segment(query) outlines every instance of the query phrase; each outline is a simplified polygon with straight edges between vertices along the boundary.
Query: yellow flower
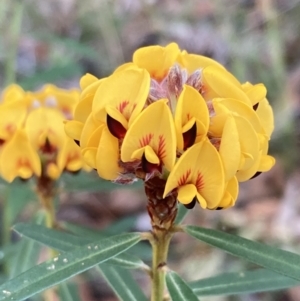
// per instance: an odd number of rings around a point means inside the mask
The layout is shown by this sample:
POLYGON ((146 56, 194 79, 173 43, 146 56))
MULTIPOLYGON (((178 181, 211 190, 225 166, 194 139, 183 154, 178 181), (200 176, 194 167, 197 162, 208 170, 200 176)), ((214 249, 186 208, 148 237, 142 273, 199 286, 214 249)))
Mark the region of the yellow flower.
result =
POLYGON ((164 195, 164 197, 171 191, 176 188, 178 189, 178 201, 186 205, 187 205, 193 202, 195 197, 200 204, 202 208, 207 208, 211 209, 216 207, 220 201, 224 191, 224 173, 221 159, 215 147, 206 139, 202 142, 196 144, 191 147, 181 156, 172 170, 167 180, 164 195))
MULTIPOLYGON (((173 197, 177 197, 178 201, 190 208, 198 202, 202 208, 215 209, 224 209, 234 205, 238 196, 238 181, 245 181, 262 172, 268 171, 276 162, 268 153, 269 140, 274 127, 273 112, 266 98, 266 89, 263 84, 241 83, 219 63, 209 58, 181 51, 176 43, 171 43, 165 47, 159 46, 144 47, 135 51, 132 61, 117 68, 112 75, 104 79, 98 79, 90 75, 83 76, 80 83, 82 90, 80 101, 75 109, 75 119, 66 123, 65 130, 71 138, 78 140, 86 163, 97 170, 100 177, 124 184, 131 183, 137 179, 145 181, 146 192, 152 205, 162 201, 171 202, 173 197)), ((148 211, 156 212, 154 208, 148 211)))
POLYGON ((51 85, 45 86, 42 90, 35 92, 26 92, 16 85, 11 85, 3 92, 0 107, 0 175, 9 182, 13 181, 17 177, 27 179, 33 176, 39 177, 44 176, 54 180, 58 178, 64 170, 68 170, 72 172, 79 170, 86 165, 81 158, 80 148, 73 140, 66 136, 64 129, 64 120, 72 118, 74 110, 79 98, 79 92, 75 90, 63 90, 51 85))

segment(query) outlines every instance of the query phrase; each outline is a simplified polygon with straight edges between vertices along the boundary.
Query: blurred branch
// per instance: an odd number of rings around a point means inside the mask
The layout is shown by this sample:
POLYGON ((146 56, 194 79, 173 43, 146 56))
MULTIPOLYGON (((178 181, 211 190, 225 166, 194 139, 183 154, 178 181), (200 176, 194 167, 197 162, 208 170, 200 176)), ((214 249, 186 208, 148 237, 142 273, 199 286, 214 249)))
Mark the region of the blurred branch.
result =
POLYGON ((7 44, 6 51, 7 57, 5 61, 5 69, 4 73, 5 75, 4 82, 5 86, 6 86, 16 81, 16 61, 18 49, 18 44, 20 36, 22 19, 24 3, 23 1, 16 1, 12 6, 12 12, 11 23, 9 23, 8 33, 7 38, 7 44))

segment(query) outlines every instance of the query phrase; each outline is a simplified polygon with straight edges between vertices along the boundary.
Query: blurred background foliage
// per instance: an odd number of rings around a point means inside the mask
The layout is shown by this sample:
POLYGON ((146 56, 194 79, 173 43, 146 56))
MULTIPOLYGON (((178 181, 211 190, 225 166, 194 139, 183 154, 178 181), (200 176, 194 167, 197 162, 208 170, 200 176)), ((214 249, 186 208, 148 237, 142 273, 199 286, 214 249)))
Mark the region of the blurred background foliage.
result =
MULTIPOLYGON (((0 89, 15 81, 25 89, 38 89, 46 83, 52 83, 65 88, 77 87, 81 75, 88 72, 100 77, 107 76, 119 65, 131 59, 133 51, 138 47, 156 44, 164 45, 171 41, 177 42, 182 49, 211 57, 222 63, 241 81, 262 82, 268 87, 268 98, 274 108, 276 125, 271 144, 271 152, 278 160, 273 170, 241 185, 240 195, 235 208, 223 211, 205 211, 195 208, 186 218, 186 222, 220 229, 300 253, 300 169, 300 0, 294 0, 129 0, 53 0, 49 1, 27 0, 0 0, 0 89)), ((146 201, 141 184, 122 188, 101 180, 93 173, 87 174, 82 173, 75 175, 67 174, 62 177, 58 186, 59 194, 57 200, 58 218, 71 232, 84 234, 94 232, 98 235, 133 230, 149 230, 149 222, 145 209, 146 201)), ((16 181, 10 185, 0 182, 0 194, 2 210, 1 261, 1 281, 19 272, 34 264, 34 259, 42 260, 40 250, 35 244, 23 239, 11 245, 10 240, 15 242, 19 239, 10 232, 11 225, 18 221, 27 221, 33 218, 38 206, 31 182, 16 181)), ((171 247, 170 266, 190 281, 224 272, 238 271, 255 267, 204 245, 199 244, 181 234, 176 236, 171 247)), ((85 279, 77 281, 82 300, 116 300, 104 281, 90 271, 85 279)), ((280 301, 300 301, 300 288, 293 288, 282 292, 222 297, 202 297, 203 301, 280 301)), ((145 290, 149 291, 147 278, 141 272, 133 275, 145 290)), ((141 244, 136 252, 141 252, 144 259, 149 260, 149 246, 141 244)), ((59 292, 62 296, 66 290, 63 286, 59 292)))

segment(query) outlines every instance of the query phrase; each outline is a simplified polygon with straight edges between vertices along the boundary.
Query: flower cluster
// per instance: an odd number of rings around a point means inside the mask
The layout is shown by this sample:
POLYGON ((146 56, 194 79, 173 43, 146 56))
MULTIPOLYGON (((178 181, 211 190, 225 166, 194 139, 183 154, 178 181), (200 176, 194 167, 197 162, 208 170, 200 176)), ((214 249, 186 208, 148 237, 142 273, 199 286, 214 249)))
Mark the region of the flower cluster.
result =
POLYGON ((66 135, 64 129, 64 119, 72 119, 74 108, 79 99, 79 93, 76 89, 71 91, 60 89, 52 85, 45 86, 41 91, 35 92, 26 92, 20 87, 16 85, 11 85, 2 93, 2 100, 0 104, 0 175, 9 182, 13 181, 17 177, 24 179, 28 179, 34 175, 39 178, 43 176, 53 180, 57 179, 65 169, 72 172, 80 170, 83 166, 83 161, 81 155, 80 149, 73 140, 66 135))
POLYGON ((234 205, 238 194, 238 182, 245 181, 262 172, 268 171, 275 163, 274 158, 268 155, 268 147, 270 136, 273 130, 273 113, 266 97, 266 87, 262 84, 241 83, 219 63, 209 58, 181 51, 174 42, 165 47, 155 46, 141 48, 134 53, 132 62, 123 65, 107 78, 99 79, 89 74, 83 76, 80 83, 82 90, 79 102, 75 110, 74 120, 67 122, 65 128, 68 135, 79 142, 84 159, 88 165, 97 170, 100 177, 120 183, 130 183, 137 178, 142 178, 146 183, 156 178, 165 181, 163 194, 157 197, 163 199, 173 193, 180 202, 191 209, 197 201, 203 209, 223 209, 234 205))

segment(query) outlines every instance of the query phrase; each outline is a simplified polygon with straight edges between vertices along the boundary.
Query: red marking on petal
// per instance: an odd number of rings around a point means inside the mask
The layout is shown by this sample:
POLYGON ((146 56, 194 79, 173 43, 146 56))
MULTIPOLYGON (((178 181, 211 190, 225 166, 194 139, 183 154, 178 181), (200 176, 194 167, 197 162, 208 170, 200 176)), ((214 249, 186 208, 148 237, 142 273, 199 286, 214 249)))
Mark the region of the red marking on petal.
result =
POLYGON ((249 179, 253 179, 260 175, 262 172, 257 172, 249 179))
POLYGON ((163 159, 166 155, 166 148, 165 137, 163 135, 159 135, 159 139, 158 148, 157 154, 160 159, 163 159))
POLYGON ((5 128, 8 133, 13 133, 15 130, 16 126, 13 124, 7 124, 5 128))
POLYGON ((255 110, 256 111, 259 105, 259 102, 257 103, 253 106, 253 110, 255 110))
POLYGON ((203 176, 202 176, 200 172, 198 172, 196 181, 195 185, 197 189, 197 191, 201 190, 204 186, 203 176))
POLYGON ((158 171, 159 172, 163 171, 161 170, 161 166, 159 164, 155 164, 151 163, 148 161, 147 160, 145 156, 145 152, 142 157, 142 158, 141 162, 143 171, 147 173, 153 173, 158 171))
POLYGON ((184 146, 184 150, 185 150, 193 145, 195 142, 197 134, 197 130, 196 121, 193 126, 187 132, 183 133, 184 146))
POLYGON ((109 115, 107 113, 107 125, 109 130, 112 135, 119 139, 123 139, 126 133, 126 130, 121 123, 116 120, 109 115))
POLYGON ((0 148, 5 142, 5 140, 4 139, 0 139, 0 148))
POLYGON ((129 101, 127 100, 125 100, 120 103, 119 104, 117 107, 118 111, 119 110, 122 114, 129 103, 129 101))
POLYGON ((54 154, 57 150, 57 148, 55 146, 51 145, 51 144, 48 138, 46 138, 44 145, 40 147, 41 152, 44 154, 54 154))
POLYGON ((141 147, 143 147, 150 144, 151 140, 153 139, 154 135, 153 133, 149 133, 149 134, 144 135, 139 141, 141 147))
POLYGON ((188 169, 180 178, 178 181, 178 185, 177 185, 178 187, 183 185, 187 183, 187 180, 191 173, 191 169, 188 169))

